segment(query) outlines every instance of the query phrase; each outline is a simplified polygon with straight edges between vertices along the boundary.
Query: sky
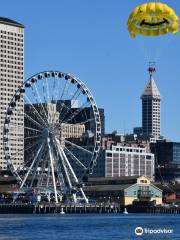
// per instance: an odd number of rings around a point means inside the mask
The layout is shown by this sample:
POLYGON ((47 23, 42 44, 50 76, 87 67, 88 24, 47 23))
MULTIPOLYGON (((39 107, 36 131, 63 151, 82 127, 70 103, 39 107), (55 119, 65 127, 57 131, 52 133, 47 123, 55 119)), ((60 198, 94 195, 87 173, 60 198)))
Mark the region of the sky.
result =
MULTIPOLYGON (((81 79, 90 89, 96 101, 98 106, 105 109, 106 125, 106 132, 110 133, 115 130, 121 133, 128 133, 132 132, 133 127, 141 126, 141 102, 140 97, 149 78, 147 70, 148 66, 148 62, 156 60, 156 65, 157 71, 154 77, 162 96, 161 113, 161 134, 167 138, 176 141, 180 141, 180 43, 180 32, 175 36, 169 34, 158 39, 142 38, 138 36, 135 40, 129 36, 126 23, 129 15, 136 6, 145 2, 140 0, 33 0, 29 1, 19 0, 0 0, 1 6, 0 11, 0 15, 17 21, 25 25, 25 80, 38 72, 49 70, 57 70, 73 74, 81 79)), ((176 14, 180 16, 180 1, 176 0, 166 0, 165 2, 175 10, 176 14)))

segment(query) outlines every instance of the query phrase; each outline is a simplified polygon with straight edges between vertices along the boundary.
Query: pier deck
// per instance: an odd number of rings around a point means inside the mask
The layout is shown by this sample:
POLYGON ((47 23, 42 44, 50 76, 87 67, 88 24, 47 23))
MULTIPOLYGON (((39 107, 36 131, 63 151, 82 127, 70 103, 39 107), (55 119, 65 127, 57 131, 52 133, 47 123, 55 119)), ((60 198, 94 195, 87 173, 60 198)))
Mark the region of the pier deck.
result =
MULTIPOLYGON (((107 204, 101 205, 81 205, 59 204, 1 204, 0 207, 0 214, 8 214, 15 213, 26 214, 30 213, 39 214, 46 214, 50 213, 53 214, 57 213, 61 213, 62 209, 65 213, 73 214, 98 213, 123 213, 124 211, 124 207, 119 205, 111 205, 107 204)), ((126 208, 129 214, 130 213, 140 213, 161 214, 180 214, 180 207, 172 207, 174 206, 168 207, 159 206, 153 207, 141 207, 127 206, 126 208)))

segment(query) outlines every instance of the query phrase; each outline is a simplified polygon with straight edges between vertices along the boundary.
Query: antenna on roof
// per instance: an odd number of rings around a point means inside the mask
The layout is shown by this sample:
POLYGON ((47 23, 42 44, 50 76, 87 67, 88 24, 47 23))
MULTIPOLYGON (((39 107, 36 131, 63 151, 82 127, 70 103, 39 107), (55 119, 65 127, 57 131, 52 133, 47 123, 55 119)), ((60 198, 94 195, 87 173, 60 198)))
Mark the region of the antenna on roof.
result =
POLYGON ((156 63, 154 62, 149 62, 148 73, 149 71, 150 77, 152 76, 155 71, 156 73, 156 68, 155 67, 156 63))

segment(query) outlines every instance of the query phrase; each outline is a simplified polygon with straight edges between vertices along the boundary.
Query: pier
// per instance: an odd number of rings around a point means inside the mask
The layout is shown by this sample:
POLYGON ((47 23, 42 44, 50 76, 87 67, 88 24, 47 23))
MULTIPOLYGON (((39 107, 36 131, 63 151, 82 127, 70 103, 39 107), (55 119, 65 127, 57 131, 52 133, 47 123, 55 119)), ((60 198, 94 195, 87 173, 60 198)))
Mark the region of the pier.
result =
MULTIPOLYGON (((15 213, 18 214, 59 214, 63 211, 64 213, 73 214, 95 214, 97 213, 101 214, 105 214, 110 213, 108 214, 123 213, 124 211, 124 207, 116 204, 117 205, 101 204, 94 205, 88 204, 84 205, 66 204, 1 204, 0 207, 0 214, 11 214, 15 213)), ((173 207, 175 206, 167 207, 162 206, 150 207, 144 206, 140 207, 128 206, 126 208, 129 214, 132 213, 137 213, 158 214, 180 214, 180 207, 173 207)))
POLYGON ((38 214, 47 214, 51 213, 52 214, 61 213, 62 209, 65 213, 73 214, 100 213, 116 213, 121 212, 121 210, 120 205, 106 205, 108 204, 102 205, 91 205, 89 204, 85 205, 65 204, 37 204, 33 205, 29 204, 1 204, 0 207, 0 214, 22 213, 25 214, 31 213, 38 214))

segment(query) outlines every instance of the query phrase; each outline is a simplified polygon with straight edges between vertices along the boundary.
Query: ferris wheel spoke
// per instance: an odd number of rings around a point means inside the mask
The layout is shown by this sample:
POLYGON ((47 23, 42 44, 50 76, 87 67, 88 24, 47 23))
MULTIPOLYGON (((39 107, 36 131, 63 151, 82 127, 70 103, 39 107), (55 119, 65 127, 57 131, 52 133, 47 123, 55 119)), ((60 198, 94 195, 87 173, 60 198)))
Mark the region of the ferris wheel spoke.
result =
POLYGON ((68 80, 67 80, 64 85, 61 95, 60 100, 61 107, 60 110, 59 115, 61 115, 61 113, 65 104, 64 105, 63 101, 66 100, 65 93, 67 90, 66 90, 68 87, 68 80))
MULTIPOLYGON (((74 95, 72 96, 70 101, 74 101, 78 99, 78 98, 81 93, 81 89, 79 87, 74 93, 74 95)), ((74 103, 73 102, 73 104, 74 104, 74 103)))
MULTIPOLYGON (((40 122, 40 123, 35 120, 30 116, 26 113, 25 112, 23 113, 25 118, 26 118, 34 124, 42 129, 43 127, 44 129, 44 125, 40 122)), ((39 120, 39 119, 38 118, 38 120, 39 120)))
POLYGON ((69 94, 69 89, 71 85, 71 81, 68 81, 67 79, 67 83, 65 88, 64 89, 64 94, 63 92, 64 100, 67 100, 68 92, 69 94))
POLYGON ((57 84, 55 90, 55 100, 54 100, 57 104, 58 99, 59 101, 58 96, 59 91, 61 84, 60 86, 60 81, 57 77, 56 82, 57 84))
POLYGON ((60 112, 60 113, 62 120, 66 115, 71 114, 73 114, 72 109, 73 106, 78 97, 81 93, 81 90, 80 92, 79 87, 75 92, 73 96, 70 101, 72 102, 73 100, 73 105, 72 103, 71 107, 69 107, 65 104, 63 102, 63 106, 61 107, 65 107, 67 110, 68 111, 64 110, 60 112))
POLYGON ((59 114, 61 117, 61 119, 65 112, 67 112, 65 113, 71 112, 72 115, 73 113, 70 107, 69 107, 64 103, 62 103, 62 107, 61 105, 62 109, 59 114), (65 111, 65 109, 66 109, 66 110, 65 111))
POLYGON ((56 98, 56 93, 57 89, 56 85, 57 79, 54 75, 53 84, 52 97, 52 99, 51 97, 52 103, 56 98))
POLYGON ((20 187, 21 188, 23 188, 24 185, 33 167, 41 152, 44 145, 44 142, 43 142, 36 155, 29 168, 27 173, 24 178, 24 179, 20 187))
POLYGON ((67 144, 72 146, 87 153, 92 155, 94 153, 90 151, 85 148, 83 148, 83 147, 71 142, 72 141, 65 140, 65 144, 66 142, 67 144))
POLYGON ((42 134, 33 136, 25 137, 24 140, 29 139, 37 138, 42 137, 42 134))
POLYGON ((28 127, 24 127, 24 129, 25 129, 37 132, 43 132, 41 131, 40 130, 28 127))
POLYGON ((83 124, 94 121, 94 119, 92 118, 90 119, 88 119, 84 121, 80 122, 79 123, 79 124, 83 124))
MULTIPOLYGON (((44 128, 41 124, 34 119, 26 113, 24 112, 26 111, 20 112, 20 110, 17 110, 16 113, 19 114, 23 114, 24 116, 24 118, 26 118, 37 126, 41 128, 44 128)), ((16 126, 18 126, 17 124, 16 126)))
POLYGON ((46 93, 47 98, 46 102, 49 102, 50 98, 49 89, 48 81, 46 77, 45 79, 45 83, 46 93))
POLYGON ((41 128, 42 129, 45 127, 31 117, 27 114, 24 112, 23 115, 24 113, 24 117, 25 117, 37 126, 41 128))
MULTIPOLYGON (((24 151, 24 152, 28 151, 32 148, 34 148, 38 146, 42 141, 40 140, 35 143, 31 145, 26 148, 21 149, 17 150, 16 149, 16 154, 14 155, 11 154, 12 159, 16 159, 14 158, 19 157, 19 153, 24 151)), ((30 162, 31 160, 27 162, 26 163, 26 164, 30 162)))
MULTIPOLYGON (((38 155, 37 159, 35 163, 35 165, 33 169, 33 172, 31 180, 30 187, 32 187, 36 176, 37 174, 37 170, 43 154, 43 149, 45 149, 45 144, 46 146, 45 141, 43 141, 42 146, 42 148, 38 155)), ((37 178, 38 180, 38 177, 37 178)))
MULTIPOLYGON (((36 118, 38 115, 38 119, 42 121, 42 122, 45 126, 46 128, 48 126, 48 122, 44 120, 40 114, 34 106, 27 96, 28 95, 24 95, 25 97, 28 101, 31 106, 37 114, 36 118)), ((46 120, 47 120, 47 119, 46 118, 46 120)))
POLYGON ((77 164, 85 170, 87 170, 87 167, 74 155, 66 146, 65 149, 69 155, 70 155, 72 159, 76 161, 77 164))
POLYGON ((84 111, 84 108, 87 107, 88 107, 89 103, 90 102, 85 102, 74 114, 73 113, 71 117, 70 115, 70 117, 66 119, 67 114, 64 116, 60 122, 60 123, 65 122, 63 123, 67 123, 71 121, 83 111, 84 111))
POLYGON ((48 118, 44 107, 39 93, 36 86, 36 82, 34 85, 35 90, 39 100, 44 113, 45 118, 46 117, 48 123, 48 118))

